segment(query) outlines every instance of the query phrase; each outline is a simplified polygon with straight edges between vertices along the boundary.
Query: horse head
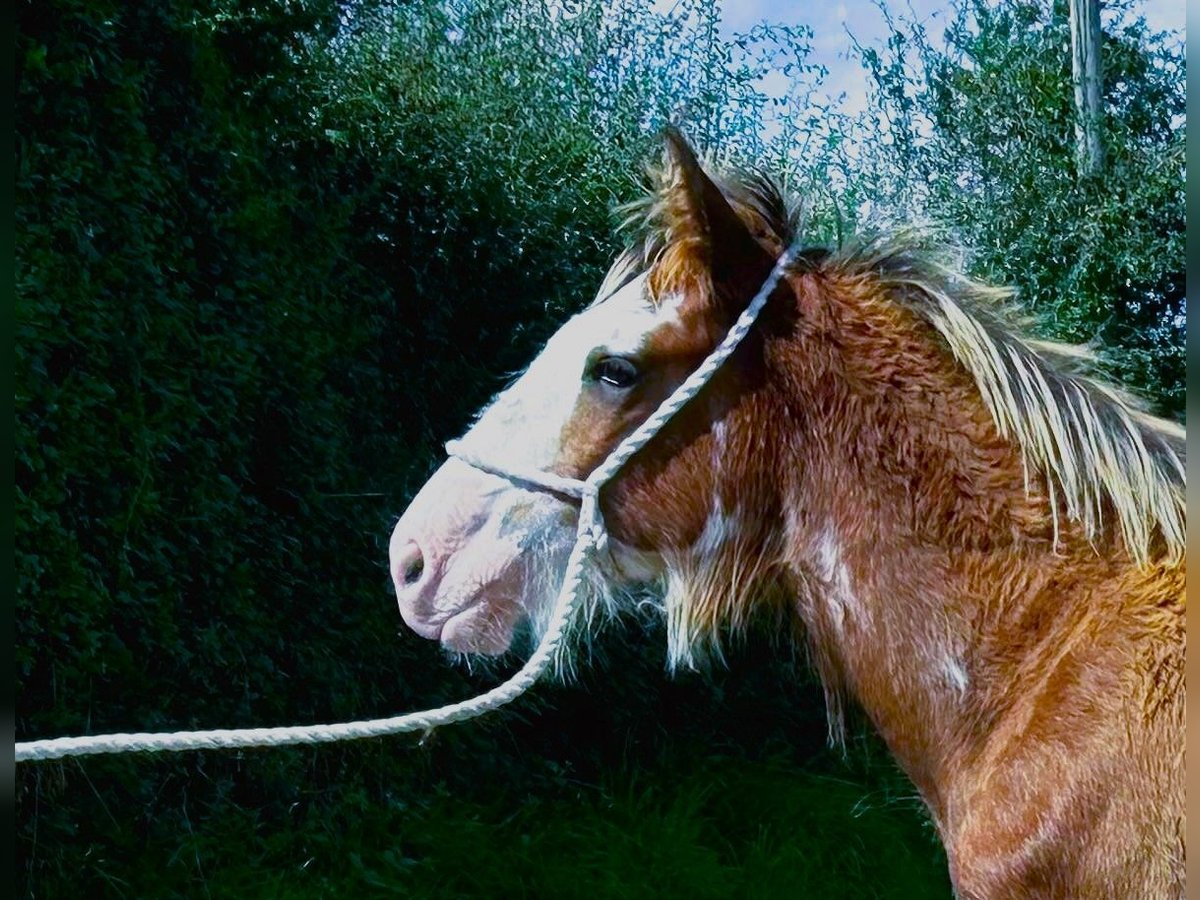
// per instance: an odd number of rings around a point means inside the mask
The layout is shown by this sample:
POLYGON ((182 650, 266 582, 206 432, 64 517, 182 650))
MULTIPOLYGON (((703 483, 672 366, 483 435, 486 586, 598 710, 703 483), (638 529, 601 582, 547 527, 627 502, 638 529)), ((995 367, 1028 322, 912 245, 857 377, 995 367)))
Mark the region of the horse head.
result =
MULTIPOLYGON (((642 210, 656 237, 637 243, 614 263, 593 302, 559 328, 527 370, 485 408, 460 442, 464 451, 514 470, 534 470, 582 480, 709 355, 768 275, 782 247, 743 207, 740 214, 679 134, 671 132, 655 189, 642 210)), ((578 506, 570 498, 532 489, 451 458, 431 477, 395 527, 390 544, 390 566, 403 619, 414 631, 453 650, 494 654, 508 650, 520 619, 543 624, 558 588, 558 578, 575 537, 578 506)), ((761 378, 752 341, 722 368, 702 392, 601 492, 600 505, 610 534, 611 560, 593 586, 598 598, 665 576, 672 560, 699 552, 710 555, 735 540, 745 554, 753 534, 725 502, 732 491, 722 477, 722 462, 739 452, 752 452, 751 438, 733 433, 736 408, 750 403, 761 378)), ((742 482, 736 489, 744 506, 753 488, 742 482)))

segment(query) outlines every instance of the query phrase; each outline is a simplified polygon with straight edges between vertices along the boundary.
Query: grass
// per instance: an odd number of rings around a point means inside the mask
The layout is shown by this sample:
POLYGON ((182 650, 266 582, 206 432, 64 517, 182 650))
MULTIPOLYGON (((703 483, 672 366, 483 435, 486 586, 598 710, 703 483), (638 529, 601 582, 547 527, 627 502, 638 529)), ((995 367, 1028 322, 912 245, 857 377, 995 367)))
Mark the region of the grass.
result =
POLYGON ((617 632, 573 685, 550 685, 499 717, 440 730, 432 741, 401 738, 240 754, 99 758, 29 769, 19 783, 18 895, 31 896, 306 898, 312 897, 499 898, 871 898, 950 898, 944 854, 910 784, 862 721, 845 756, 824 746, 825 715, 820 693, 794 654, 758 640, 731 644, 721 671, 654 678, 661 633, 640 634, 617 632))
MULTIPOLYGON (((856 773, 828 758, 824 767, 843 771, 839 777, 777 757, 756 761, 713 755, 681 773, 625 769, 595 785, 563 779, 553 789, 522 797, 493 784, 489 800, 463 799, 434 784, 416 800, 393 794, 382 802, 351 782, 287 819, 270 821, 252 811, 226 805, 224 813, 195 824, 185 818, 182 832, 108 848, 80 854, 94 870, 82 878, 114 897, 178 896, 259 898, 389 896, 412 898, 699 898, 949 898, 944 862, 932 831, 894 774, 856 773)), ((70 886, 43 882, 37 895, 61 896, 70 886)))

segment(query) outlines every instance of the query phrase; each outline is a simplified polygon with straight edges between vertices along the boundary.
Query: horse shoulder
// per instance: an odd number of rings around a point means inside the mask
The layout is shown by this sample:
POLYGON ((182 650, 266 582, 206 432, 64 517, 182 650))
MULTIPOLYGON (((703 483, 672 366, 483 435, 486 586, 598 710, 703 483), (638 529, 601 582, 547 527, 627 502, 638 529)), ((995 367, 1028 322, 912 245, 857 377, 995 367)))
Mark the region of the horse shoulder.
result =
POLYGON ((1094 582, 1083 597, 1054 596, 1063 583, 1053 580, 1024 606, 1031 644, 1001 662, 1006 690, 995 709, 976 718, 987 725, 981 749, 966 766, 955 806, 960 815, 949 817, 944 836, 956 888, 962 898, 1045 897, 1183 896, 1183 567, 1165 564, 1145 569, 1128 569, 1094 582))

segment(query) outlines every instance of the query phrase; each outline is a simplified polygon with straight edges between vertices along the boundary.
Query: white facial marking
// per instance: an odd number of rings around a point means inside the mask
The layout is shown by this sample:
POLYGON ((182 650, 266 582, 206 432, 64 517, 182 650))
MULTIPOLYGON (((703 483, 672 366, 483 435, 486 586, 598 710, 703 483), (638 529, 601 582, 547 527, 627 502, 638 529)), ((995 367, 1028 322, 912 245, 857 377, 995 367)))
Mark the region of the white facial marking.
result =
POLYGON ((686 294, 682 292, 675 292, 661 299, 658 308, 658 313, 659 317, 665 320, 679 320, 681 309, 686 298, 686 294))
POLYGON ((646 296, 646 275, 639 275, 601 302, 574 316, 555 333, 527 370, 484 411, 462 440, 465 448, 500 462, 546 470, 553 462, 559 449, 561 435, 574 409, 583 384, 586 365, 598 353, 632 356, 643 350, 650 335, 668 323, 678 320, 679 302, 671 297, 656 307, 646 296))
MULTIPOLYGON (((537 635, 547 624, 575 536, 578 508, 551 494, 529 490, 453 458, 446 461, 414 499, 392 533, 390 556, 400 611, 408 623, 423 636, 440 638, 447 647, 462 652, 501 653, 512 643, 514 626, 525 613, 537 635), (404 565, 418 549, 422 565, 411 579, 404 565)), ((654 333, 679 321, 683 298, 674 296, 657 305, 648 300, 644 274, 623 283, 635 262, 625 262, 611 270, 597 302, 568 321, 549 341, 530 367, 491 403, 461 441, 465 453, 513 469, 549 470, 558 455, 563 433, 584 389, 587 367, 604 355, 640 356, 654 333)), ((662 557, 612 541, 611 565, 591 567, 584 581, 581 623, 602 609, 613 611, 624 588, 660 577, 664 569, 662 557)))

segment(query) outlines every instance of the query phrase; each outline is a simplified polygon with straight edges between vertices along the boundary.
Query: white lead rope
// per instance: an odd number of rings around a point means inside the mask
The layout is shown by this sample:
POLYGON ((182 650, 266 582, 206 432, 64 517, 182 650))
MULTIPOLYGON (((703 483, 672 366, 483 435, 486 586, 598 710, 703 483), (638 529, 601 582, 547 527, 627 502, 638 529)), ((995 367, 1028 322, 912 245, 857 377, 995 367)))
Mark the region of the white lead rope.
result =
POLYGON ((592 548, 591 534, 596 512, 595 496, 586 496, 581 506, 577 541, 569 558, 554 618, 534 653, 518 672, 502 684, 476 697, 428 711, 423 711, 387 718, 335 724, 159 733, 127 733, 42 740, 16 744, 16 761, 39 761, 75 756, 141 751, 148 752, 279 746, 323 743, 430 730, 436 727, 472 718, 507 704, 529 689, 545 671, 562 641, 583 575, 584 558, 592 548))
POLYGON ((540 471, 516 471, 472 455, 457 440, 446 444, 447 453, 481 470, 526 485, 581 500, 577 533, 552 617, 538 647, 521 669, 505 682, 474 698, 434 709, 387 718, 337 724, 157 733, 124 733, 49 739, 15 743, 16 762, 49 760, 65 757, 140 751, 150 752, 280 746, 324 743, 421 731, 473 718, 507 704, 528 690, 552 663, 577 608, 587 554, 605 547, 607 535, 598 505, 599 489, 616 475, 633 454, 642 448, 707 382, 744 339, 791 261, 791 248, 780 257, 763 285, 721 342, 705 360, 586 480, 571 479, 540 471))

